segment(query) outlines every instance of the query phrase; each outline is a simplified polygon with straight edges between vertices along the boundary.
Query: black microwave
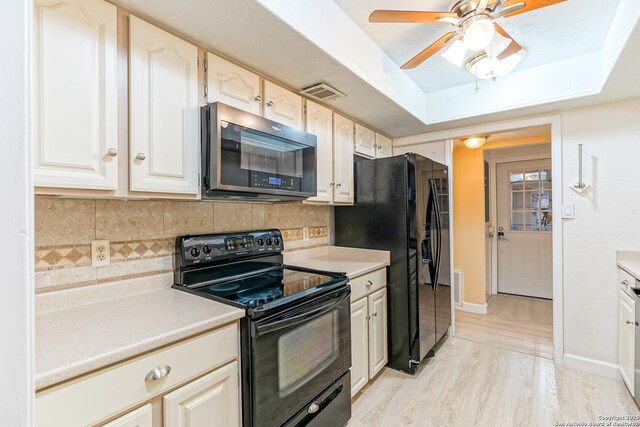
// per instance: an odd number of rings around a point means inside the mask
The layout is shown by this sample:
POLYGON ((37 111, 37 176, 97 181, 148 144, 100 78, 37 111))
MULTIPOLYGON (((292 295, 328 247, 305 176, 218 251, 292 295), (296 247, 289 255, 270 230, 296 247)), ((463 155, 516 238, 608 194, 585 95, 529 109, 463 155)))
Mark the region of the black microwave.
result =
POLYGON ((262 200, 294 200, 316 196, 316 136, 286 125, 216 102, 202 107, 201 112, 202 174, 202 198, 252 198, 262 200))

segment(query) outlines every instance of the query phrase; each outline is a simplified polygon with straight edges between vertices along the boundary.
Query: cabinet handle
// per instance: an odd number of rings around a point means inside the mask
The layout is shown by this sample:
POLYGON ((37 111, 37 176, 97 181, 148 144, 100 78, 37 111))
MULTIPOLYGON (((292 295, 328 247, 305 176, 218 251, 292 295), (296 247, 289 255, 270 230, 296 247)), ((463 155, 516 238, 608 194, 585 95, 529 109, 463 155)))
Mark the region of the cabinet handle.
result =
POLYGON ((629 285, 629 281, 626 279, 622 281, 621 284, 626 286, 629 285))
POLYGON ((118 154, 118 150, 114 148, 109 148, 107 151, 107 155, 111 157, 116 157, 118 154))
POLYGON ((369 280, 366 282, 366 286, 369 287, 373 285, 373 282, 369 280))
POLYGON ((336 186, 337 187, 341 187, 341 183, 337 183, 336 186))
POLYGON ((376 312, 374 313, 373 314, 374 319, 376 316, 377 318, 377 312, 376 312))
POLYGON ((258 95, 254 97, 255 101, 260 102, 262 99, 260 95, 258 95))
POLYGON ((329 186, 330 184, 330 186, 334 186, 337 184, 334 182, 330 182, 329 186))
POLYGON ((144 153, 138 153, 135 158, 140 161, 142 161, 146 159, 146 157, 144 153))
POLYGON ((165 377, 170 373, 171 369, 171 367, 167 365, 163 365, 157 367, 153 369, 146 375, 145 380, 147 382, 160 380, 161 379, 165 377))
POLYGON ((272 107, 274 104, 274 102, 273 101, 269 101, 267 104, 268 107, 272 107))
POLYGON ((634 323, 634 322, 629 320, 626 320, 626 324, 629 325, 635 324, 634 323))
POLYGON ((368 320, 372 319, 370 318, 372 317, 367 315, 365 319, 368 320))

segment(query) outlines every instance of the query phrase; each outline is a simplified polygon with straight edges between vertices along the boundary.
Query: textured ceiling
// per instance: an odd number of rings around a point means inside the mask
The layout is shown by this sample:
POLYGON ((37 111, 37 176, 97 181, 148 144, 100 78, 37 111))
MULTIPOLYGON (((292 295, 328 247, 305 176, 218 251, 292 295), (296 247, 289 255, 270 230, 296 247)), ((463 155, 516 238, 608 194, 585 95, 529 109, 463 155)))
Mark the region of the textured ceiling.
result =
MULTIPOLYGON (((602 47, 618 4, 620 0, 568 0, 567 2, 508 18, 498 19, 499 24, 526 49, 527 55, 518 68, 521 69, 557 61, 569 57, 597 51, 602 47)), ((451 0, 334 0, 385 52, 397 65, 402 65, 420 51, 451 30, 453 26, 442 24, 392 24, 368 23, 368 17, 374 9, 447 11, 451 0)), ((463 69, 454 66, 437 54, 415 69, 405 71, 426 93, 472 82, 474 77, 463 69)))
MULTIPOLYGON (((489 144, 504 141, 512 141, 526 139, 536 140, 536 142, 541 142, 548 138, 549 142, 551 137, 551 126, 547 125, 542 125, 540 126, 531 127, 508 131, 488 135, 487 143, 489 144)), ((464 145, 462 139, 456 139, 454 142, 454 147, 460 147, 464 145)))

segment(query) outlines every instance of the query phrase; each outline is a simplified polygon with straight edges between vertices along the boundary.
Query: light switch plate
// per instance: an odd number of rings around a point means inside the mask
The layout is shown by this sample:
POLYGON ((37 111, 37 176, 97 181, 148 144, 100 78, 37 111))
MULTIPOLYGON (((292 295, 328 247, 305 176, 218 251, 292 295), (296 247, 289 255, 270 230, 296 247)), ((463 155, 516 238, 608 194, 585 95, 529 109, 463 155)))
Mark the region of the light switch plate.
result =
POLYGON ((562 218, 565 219, 574 219, 575 217, 575 205, 570 203, 567 203, 562 205, 562 218))
POLYGON ((95 240, 91 242, 91 255, 92 267, 99 267, 106 266, 110 265, 110 242, 107 240, 95 240))

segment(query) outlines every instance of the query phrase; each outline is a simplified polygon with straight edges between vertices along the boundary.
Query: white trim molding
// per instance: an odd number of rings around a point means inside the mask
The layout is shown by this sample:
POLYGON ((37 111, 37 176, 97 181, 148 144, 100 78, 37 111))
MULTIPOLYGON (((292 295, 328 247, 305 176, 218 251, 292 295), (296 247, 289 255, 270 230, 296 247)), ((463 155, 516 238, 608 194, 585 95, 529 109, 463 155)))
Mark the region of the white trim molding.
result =
POLYGON ((486 303, 482 304, 470 303, 464 300, 462 306, 456 306, 457 309, 462 311, 480 314, 487 314, 487 310, 488 304, 486 303))
POLYGON ((579 370, 615 379, 622 380, 619 371, 618 365, 611 363, 601 361, 572 354, 564 354, 564 365, 565 367, 579 370))

